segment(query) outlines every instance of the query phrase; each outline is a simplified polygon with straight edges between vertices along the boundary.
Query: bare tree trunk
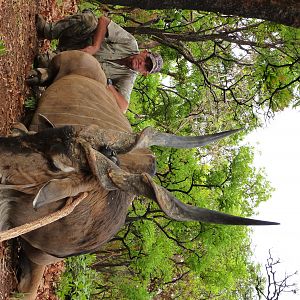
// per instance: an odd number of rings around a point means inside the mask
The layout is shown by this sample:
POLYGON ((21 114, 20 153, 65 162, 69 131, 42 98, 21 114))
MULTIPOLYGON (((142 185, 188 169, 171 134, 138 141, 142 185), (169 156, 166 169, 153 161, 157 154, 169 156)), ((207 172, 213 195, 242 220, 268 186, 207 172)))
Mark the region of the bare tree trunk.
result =
POLYGON ((101 0, 101 3, 134 7, 145 9, 186 9, 216 12, 228 15, 235 15, 250 18, 255 18, 262 19, 295 27, 300 27, 300 4, 299 0, 276 0, 272 1, 268 0, 214 0, 216 1, 206 0, 197 1, 193 0, 186 0, 184 1, 178 0, 106 0, 101 0))

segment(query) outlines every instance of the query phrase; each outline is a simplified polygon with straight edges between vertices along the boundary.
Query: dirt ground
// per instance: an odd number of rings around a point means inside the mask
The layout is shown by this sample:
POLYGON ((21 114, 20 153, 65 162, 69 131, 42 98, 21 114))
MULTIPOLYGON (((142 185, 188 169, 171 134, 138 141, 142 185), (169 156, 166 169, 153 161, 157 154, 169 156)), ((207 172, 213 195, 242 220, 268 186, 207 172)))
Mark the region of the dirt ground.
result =
MULTIPOLYGON (((13 123, 21 120, 24 116, 24 102, 31 96, 29 88, 26 85, 24 80, 28 72, 31 68, 34 57, 39 51, 41 52, 48 48, 50 43, 43 41, 38 41, 35 28, 35 14, 40 13, 48 19, 54 21, 66 14, 72 13, 77 11, 76 0, 66 0, 62 1, 50 0, 0 0, 0 38, 5 47, 5 53, 0 56, 0 135, 7 135, 13 123)), ((18 243, 15 241, 13 246, 12 243, 0 243, 0 300, 4 300, 8 299, 16 288, 17 283, 18 243)), ((39 295, 38 299, 56 299, 53 293, 53 289, 63 269, 63 263, 59 263, 48 267, 44 275, 43 284, 40 289, 39 295)))

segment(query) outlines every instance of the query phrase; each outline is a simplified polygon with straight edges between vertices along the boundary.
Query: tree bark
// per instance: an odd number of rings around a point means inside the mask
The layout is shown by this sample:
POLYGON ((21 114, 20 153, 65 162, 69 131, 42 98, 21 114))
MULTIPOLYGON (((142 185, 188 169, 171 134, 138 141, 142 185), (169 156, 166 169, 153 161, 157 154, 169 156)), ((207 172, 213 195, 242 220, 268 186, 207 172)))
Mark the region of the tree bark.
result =
POLYGON ((300 4, 299 0, 253 0, 214 0, 216 1, 206 0, 197 1, 195 0, 149 0, 101 0, 101 3, 134 7, 145 9, 186 9, 207 11, 212 12, 216 12, 228 15, 234 15, 249 18, 255 18, 262 19, 294 27, 300 27, 300 4))
MULTIPOLYGON (((202 34, 192 32, 178 33, 167 32, 167 31, 161 29, 141 26, 136 27, 123 27, 124 29, 132 34, 143 34, 155 36, 161 41, 168 40, 166 41, 172 42, 172 40, 176 41, 189 42, 202 42, 210 40, 222 40, 227 41, 231 43, 235 43, 239 45, 247 45, 259 47, 264 48, 274 48, 284 43, 281 40, 277 42, 271 43, 265 42, 260 44, 256 42, 238 37, 238 33, 244 29, 242 28, 235 30, 236 32, 231 31, 227 32, 222 32, 210 34, 202 34), (237 33, 236 36, 233 34, 237 33)), ((261 23, 257 23, 258 26, 261 23)))

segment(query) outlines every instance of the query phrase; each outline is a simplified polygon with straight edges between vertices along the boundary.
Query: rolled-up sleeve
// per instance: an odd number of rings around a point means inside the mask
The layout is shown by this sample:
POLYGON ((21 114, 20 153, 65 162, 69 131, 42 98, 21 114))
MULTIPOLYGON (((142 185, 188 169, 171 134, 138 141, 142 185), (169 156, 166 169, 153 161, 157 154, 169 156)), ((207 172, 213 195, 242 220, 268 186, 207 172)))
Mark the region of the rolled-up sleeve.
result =
POLYGON ((112 21, 110 21, 110 22, 107 29, 108 29, 108 35, 106 39, 108 42, 122 44, 126 45, 130 44, 130 47, 134 47, 134 48, 138 49, 137 41, 136 40, 130 33, 125 30, 120 26, 112 21))

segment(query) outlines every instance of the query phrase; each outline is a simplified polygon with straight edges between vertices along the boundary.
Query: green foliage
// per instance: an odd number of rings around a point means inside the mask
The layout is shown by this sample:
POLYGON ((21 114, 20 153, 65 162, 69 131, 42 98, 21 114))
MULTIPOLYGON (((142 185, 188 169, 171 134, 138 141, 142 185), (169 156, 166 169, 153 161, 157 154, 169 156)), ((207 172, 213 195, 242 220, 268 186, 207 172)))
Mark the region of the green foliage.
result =
POLYGON ((53 39, 52 41, 51 39, 50 46, 51 51, 55 51, 57 47, 58 43, 58 40, 57 39, 53 39))
POLYGON ((23 299, 24 299, 25 295, 24 293, 14 292, 13 294, 12 292, 11 298, 12 300, 23 299))
POLYGON ((100 16, 100 10, 99 12, 98 7, 99 5, 94 1, 79 1, 78 5, 79 11, 83 11, 85 9, 89 9, 93 11, 93 12, 96 16, 100 16))
POLYGON ((5 54, 6 50, 5 48, 4 41, 0 39, 0 55, 1 55, 5 54))
POLYGON ((58 297, 63 300, 66 299, 82 300, 86 300, 91 299, 91 296, 97 292, 95 285, 100 279, 100 274, 90 268, 90 267, 95 260, 96 259, 94 255, 80 255, 82 256, 71 257, 66 259, 66 269, 61 279, 57 292, 58 297))
POLYGON ((35 110, 37 106, 37 99, 34 97, 29 97, 25 100, 24 105, 24 107, 31 110, 35 110))
POLYGON ((120 288, 120 293, 118 293, 118 299, 128 300, 133 299, 146 300, 150 300, 152 299, 151 294, 149 294, 147 290, 147 286, 142 285, 137 281, 131 278, 127 277, 120 282, 118 281, 115 282, 116 286, 120 288))

